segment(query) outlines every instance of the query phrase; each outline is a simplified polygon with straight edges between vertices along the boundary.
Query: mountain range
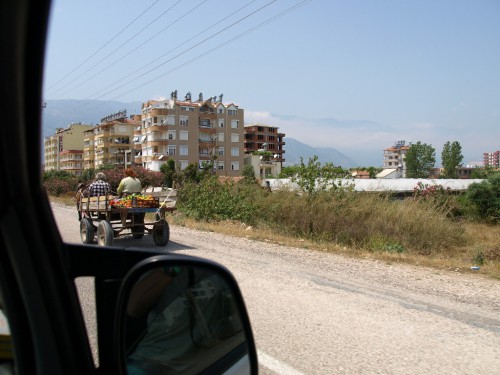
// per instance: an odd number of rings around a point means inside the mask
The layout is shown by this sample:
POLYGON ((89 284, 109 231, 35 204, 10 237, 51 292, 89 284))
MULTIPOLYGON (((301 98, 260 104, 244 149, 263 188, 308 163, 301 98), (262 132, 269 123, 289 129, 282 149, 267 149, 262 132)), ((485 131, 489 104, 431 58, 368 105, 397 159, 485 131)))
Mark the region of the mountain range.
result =
MULTIPOLYGON (((63 99, 65 100, 48 100, 43 110, 43 123, 42 130, 43 138, 54 134, 57 128, 64 128, 72 123, 99 124, 101 118, 108 115, 126 109, 128 115, 141 113, 141 102, 137 102, 127 103, 115 101, 63 99)), ((301 156, 305 163, 310 158, 316 155, 321 163, 331 162, 335 165, 347 168, 358 166, 356 162, 348 156, 333 148, 315 147, 308 145, 290 137, 285 137, 285 165, 291 165, 300 163, 301 156)), ((286 134, 286 128, 282 129, 286 134)))

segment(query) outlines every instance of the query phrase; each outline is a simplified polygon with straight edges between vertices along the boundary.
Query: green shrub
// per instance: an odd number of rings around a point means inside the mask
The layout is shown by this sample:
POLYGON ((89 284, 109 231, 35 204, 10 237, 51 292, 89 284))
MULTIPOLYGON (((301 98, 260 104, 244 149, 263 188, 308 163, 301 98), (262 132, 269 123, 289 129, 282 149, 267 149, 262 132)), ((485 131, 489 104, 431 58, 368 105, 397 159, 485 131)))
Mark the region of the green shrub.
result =
POLYGON ((248 224, 253 223, 255 216, 255 211, 256 207, 251 198, 255 189, 255 185, 241 184, 238 185, 231 182, 219 182, 218 178, 214 176, 208 176, 199 182, 201 183, 187 182, 178 192, 177 203, 178 209, 197 220, 211 221, 228 220, 238 220, 248 224))
POLYGON ((475 216, 484 221, 496 223, 500 222, 500 174, 494 174, 484 181, 470 185, 466 193, 466 197, 474 209, 475 216))

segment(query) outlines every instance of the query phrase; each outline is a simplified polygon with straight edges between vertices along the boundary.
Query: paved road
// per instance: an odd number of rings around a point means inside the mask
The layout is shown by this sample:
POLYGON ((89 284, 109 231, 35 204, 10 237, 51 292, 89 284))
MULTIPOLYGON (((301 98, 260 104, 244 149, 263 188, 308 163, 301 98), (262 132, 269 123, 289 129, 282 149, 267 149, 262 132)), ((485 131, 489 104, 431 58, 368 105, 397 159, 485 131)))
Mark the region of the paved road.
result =
MULTIPOLYGON (((180 227, 171 227, 171 239, 164 252, 189 254, 210 258, 227 266, 234 274, 240 285, 247 305, 259 352, 260 374, 500 374, 500 283, 477 275, 432 270, 409 266, 401 266, 363 259, 351 259, 336 255, 280 246, 276 244, 229 237, 214 233, 195 231, 180 227)), ((75 212, 69 207, 52 206, 64 241, 79 242, 78 223, 75 212)), ((86 309, 89 331, 93 333, 91 281, 87 279, 79 281, 80 294, 86 309)), ((141 240, 121 239, 115 241, 116 246, 155 247, 152 239, 147 236, 141 240)))

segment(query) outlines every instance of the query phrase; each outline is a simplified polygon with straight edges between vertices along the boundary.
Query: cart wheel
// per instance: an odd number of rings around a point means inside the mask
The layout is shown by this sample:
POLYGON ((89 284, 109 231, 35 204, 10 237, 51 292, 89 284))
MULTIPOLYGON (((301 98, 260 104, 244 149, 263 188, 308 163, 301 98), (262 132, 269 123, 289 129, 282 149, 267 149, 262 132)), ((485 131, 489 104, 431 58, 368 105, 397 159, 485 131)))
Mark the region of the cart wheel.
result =
POLYGON ((114 237, 113 230, 110 223, 104 220, 102 220, 101 222, 100 220, 97 230, 97 241, 98 245, 103 246, 112 246, 113 244, 114 237))
POLYGON ((168 223, 164 220, 160 221, 154 225, 153 232, 153 239, 154 241, 157 246, 164 246, 168 243, 170 234, 169 231, 169 227, 168 223))
POLYGON ((144 225, 140 225, 142 226, 135 226, 131 228, 132 234, 134 239, 141 239, 144 235, 144 225))
POLYGON ((90 244, 94 242, 94 227, 91 220, 87 218, 83 218, 80 222, 80 233, 81 239, 84 244, 90 244))

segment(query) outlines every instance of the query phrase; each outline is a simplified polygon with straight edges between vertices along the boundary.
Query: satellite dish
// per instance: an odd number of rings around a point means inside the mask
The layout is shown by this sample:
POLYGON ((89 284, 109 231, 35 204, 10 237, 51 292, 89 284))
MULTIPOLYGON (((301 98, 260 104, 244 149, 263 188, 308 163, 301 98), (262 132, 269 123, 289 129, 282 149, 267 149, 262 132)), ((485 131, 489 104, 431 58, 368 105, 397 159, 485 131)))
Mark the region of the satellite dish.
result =
POLYGON ((263 156, 260 156, 259 159, 262 160, 263 158, 263 156))
POLYGON ((278 154, 274 154, 274 158, 277 159, 279 155, 278 154))

